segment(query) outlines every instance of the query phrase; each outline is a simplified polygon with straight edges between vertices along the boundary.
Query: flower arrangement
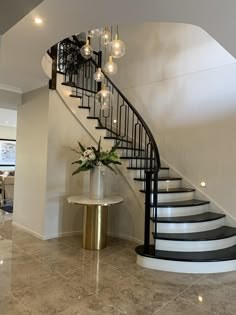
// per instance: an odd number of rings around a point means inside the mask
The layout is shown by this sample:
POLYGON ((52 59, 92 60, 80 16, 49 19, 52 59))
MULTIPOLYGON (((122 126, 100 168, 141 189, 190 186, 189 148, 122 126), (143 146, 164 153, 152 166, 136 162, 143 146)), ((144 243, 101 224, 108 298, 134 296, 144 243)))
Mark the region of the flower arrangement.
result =
POLYGON ((74 151, 80 155, 78 160, 73 162, 72 164, 78 164, 78 168, 74 171, 72 175, 78 174, 79 173, 83 171, 87 171, 92 169, 98 166, 102 168, 104 166, 108 167, 111 170, 115 173, 117 172, 114 169, 110 164, 117 164, 121 165, 121 162, 119 161, 119 157, 116 153, 119 143, 118 143, 109 151, 102 151, 101 148, 101 139, 100 137, 98 144, 98 148, 93 147, 93 146, 85 148, 80 142, 78 142, 80 149, 80 151, 72 149, 74 151))

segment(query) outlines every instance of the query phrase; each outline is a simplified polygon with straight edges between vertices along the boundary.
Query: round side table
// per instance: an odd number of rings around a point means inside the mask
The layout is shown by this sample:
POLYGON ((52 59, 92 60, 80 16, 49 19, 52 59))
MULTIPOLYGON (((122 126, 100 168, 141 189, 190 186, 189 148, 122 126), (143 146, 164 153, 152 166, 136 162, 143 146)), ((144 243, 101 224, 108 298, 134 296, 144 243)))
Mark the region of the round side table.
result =
POLYGON ((84 195, 80 195, 78 196, 74 196, 68 197, 68 203, 73 204, 84 205, 83 232, 83 248, 91 250, 99 250, 105 248, 107 244, 107 231, 108 211, 108 207, 114 204, 117 204, 123 202, 123 198, 119 196, 104 197, 103 199, 92 199, 88 196, 84 195))

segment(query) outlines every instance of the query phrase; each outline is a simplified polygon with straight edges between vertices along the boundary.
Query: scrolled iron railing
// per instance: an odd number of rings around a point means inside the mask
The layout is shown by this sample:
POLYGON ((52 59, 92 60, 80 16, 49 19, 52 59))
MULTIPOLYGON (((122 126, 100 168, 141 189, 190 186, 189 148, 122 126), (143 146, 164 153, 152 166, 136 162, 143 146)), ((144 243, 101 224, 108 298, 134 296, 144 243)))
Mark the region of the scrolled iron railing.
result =
MULTIPOLYGON (((80 98, 80 108, 89 108, 89 119, 97 119, 99 123, 98 129, 108 129, 109 135, 104 138, 113 139, 116 143, 119 142, 119 146, 123 151, 123 156, 130 159, 129 169, 137 170, 137 177, 144 180, 145 186, 145 215, 144 250, 145 254, 149 254, 151 227, 151 217, 154 217, 155 223, 158 216, 157 210, 158 208, 158 174, 160 167, 160 158, 158 148, 155 140, 147 124, 134 106, 129 101, 108 76, 103 72, 105 85, 112 93, 114 97, 114 102, 108 109, 102 110, 96 100, 96 94, 101 88, 101 83, 97 83, 94 79, 94 74, 102 65, 102 51, 94 52, 93 58, 86 60, 81 56, 79 52, 81 44, 72 37, 59 42, 58 45, 51 49, 50 54, 53 59, 52 80, 55 80, 55 69, 64 76, 64 85, 70 86, 72 90, 71 97, 80 98)), ((154 226, 154 232, 157 233, 157 223, 154 226)), ((55 82, 51 82, 50 87, 55 87, 55 82)))

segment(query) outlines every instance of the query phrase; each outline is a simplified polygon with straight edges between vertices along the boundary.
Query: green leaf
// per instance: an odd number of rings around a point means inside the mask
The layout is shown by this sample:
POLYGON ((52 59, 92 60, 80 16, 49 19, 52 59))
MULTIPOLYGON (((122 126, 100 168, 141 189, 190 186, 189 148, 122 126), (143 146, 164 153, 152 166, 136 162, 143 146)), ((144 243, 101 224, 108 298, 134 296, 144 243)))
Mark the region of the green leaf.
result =
POLYGON ((106 165, 108 168, 116 174, 118 173, 109 165, 106 165))
POLYGON ((120 141, 118 141, 115 145, 114 147, 113 145, 113 147, 110 151, 109 153, 112 153, 116 151, 120 143, 120 141))
POLYGON ((79 142, 78 143, 82 152, 85 152, 86 150, 84 146, 79 142))
POLYGON ((100 154, 101 144, 101 136, 98 143, 98 148, 97 150, 100 154))

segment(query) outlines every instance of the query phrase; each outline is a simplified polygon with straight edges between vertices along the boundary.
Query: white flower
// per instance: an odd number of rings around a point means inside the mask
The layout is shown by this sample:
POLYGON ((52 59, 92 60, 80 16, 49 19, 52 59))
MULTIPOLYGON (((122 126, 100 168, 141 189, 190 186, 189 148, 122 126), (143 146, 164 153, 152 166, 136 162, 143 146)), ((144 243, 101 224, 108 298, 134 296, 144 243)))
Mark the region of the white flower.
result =
POLYGON ((85 156, 89 156, 92 152, 93 154, 93 150, 89 149, 85 150, 87 151, 84 151, 83 155, 85 156))
POLYGON ((88 158, 82 155, 79 159, 80 161, 84 162, 88 160, 88 158))
POLYGON ((96 159, 96 156, 93 152, 89 154, 89 159, 93 161, 94 160, 96 159))

